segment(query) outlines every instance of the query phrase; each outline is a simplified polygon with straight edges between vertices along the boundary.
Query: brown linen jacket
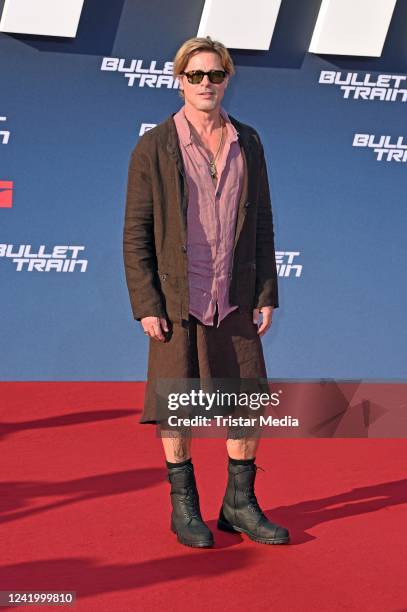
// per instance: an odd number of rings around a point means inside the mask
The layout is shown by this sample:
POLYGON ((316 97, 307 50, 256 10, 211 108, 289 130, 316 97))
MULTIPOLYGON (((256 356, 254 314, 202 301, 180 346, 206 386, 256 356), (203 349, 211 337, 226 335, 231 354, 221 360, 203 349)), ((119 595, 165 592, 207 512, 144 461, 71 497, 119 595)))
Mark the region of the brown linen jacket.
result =
MULTIPOLYGON (((164 121, 141 136, 131 154, 129 166, 123 237, 123 254, 126 279, 133 315, 137 321, 147 316, 165 317, 170 321, 179 323, 189 317, 189 297, 187 269, 187 220, 188 188, 175 124, 172 115, 164 121)), ((278 307, 278 291, 271 201, 263 146, 255 129, 228 115, 237 131, 244 162, 243 186, 238 208, 230 280, 229 298, 231 305, 238 305, 242 312, 268 305, 278 307)))

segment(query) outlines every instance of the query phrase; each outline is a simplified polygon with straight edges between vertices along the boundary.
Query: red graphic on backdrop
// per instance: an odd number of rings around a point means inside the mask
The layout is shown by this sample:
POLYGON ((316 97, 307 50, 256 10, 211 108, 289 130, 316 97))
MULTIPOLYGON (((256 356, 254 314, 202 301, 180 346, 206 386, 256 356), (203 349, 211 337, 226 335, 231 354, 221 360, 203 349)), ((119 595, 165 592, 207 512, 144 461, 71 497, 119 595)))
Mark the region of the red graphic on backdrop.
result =
POLYGON ((12 196, 13 182, 11 181, 0 180, 0 207, 7 208, 12 208, 12 196))

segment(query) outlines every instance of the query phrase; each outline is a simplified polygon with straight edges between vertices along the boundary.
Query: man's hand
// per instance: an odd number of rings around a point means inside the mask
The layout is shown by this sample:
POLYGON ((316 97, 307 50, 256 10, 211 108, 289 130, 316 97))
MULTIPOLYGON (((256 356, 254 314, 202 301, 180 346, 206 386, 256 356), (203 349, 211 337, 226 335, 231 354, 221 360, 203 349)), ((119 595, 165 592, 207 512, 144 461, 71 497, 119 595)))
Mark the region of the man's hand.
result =
POLYGON ((153 316, 149 316, 141 319, 141 324, 146 335, 153 339, 158 340, 163 342, 165 340, 165 336, 163 335, 163 331, 168 332, 169 330, 167 320, 164 318, 153 316))
POLYGON ((260 311, 262 315, 262 320, 261 324, 258 328, 258 335, 263 336, 270 327, 272 323, 272 319, 273 307, 271 306, 265 306, 259 309, 253 309, 253 322, 258 326, 259 316, 260 311))

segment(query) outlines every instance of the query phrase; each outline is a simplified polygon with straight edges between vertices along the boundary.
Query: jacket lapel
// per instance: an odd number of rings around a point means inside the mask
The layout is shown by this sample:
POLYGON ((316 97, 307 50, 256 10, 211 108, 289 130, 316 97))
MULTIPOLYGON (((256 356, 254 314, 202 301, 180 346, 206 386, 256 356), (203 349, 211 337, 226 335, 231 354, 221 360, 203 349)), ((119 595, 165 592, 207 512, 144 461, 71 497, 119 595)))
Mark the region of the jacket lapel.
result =
POLYGON ((188 195, 188 186, 177 133, 176 127, 173 118, 174 112, 167 120, 169 128, 167 146, 167 151, 169 155, 175 163, 178 170, 177 182, 178 200, 181 214, 183 235, 182 240, 184 244, 186 244, 187 238, 187 217, 188 195))
POLYGON ((240 235, 245 219, 247 209, 245 205, 247 203, 249 191, 249 176, 251 176, 252 154, 251 141, 250 136, 242 124, 229 115, 229 119, 236 129, 238 133, 238 139, 241 149, 243 160, 243 175, 242 188, 238 206, 236 226, 234 240, 233 251, 234 251, 240 235))

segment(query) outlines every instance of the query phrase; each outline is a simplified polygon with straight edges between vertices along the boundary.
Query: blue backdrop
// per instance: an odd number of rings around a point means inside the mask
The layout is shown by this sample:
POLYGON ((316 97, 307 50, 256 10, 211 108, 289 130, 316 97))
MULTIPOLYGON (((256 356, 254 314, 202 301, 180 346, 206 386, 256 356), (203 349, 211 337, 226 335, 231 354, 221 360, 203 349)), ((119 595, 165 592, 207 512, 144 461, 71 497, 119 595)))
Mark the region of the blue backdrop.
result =
MULTIPOLYGON (((122 260, 122 239, 128 160, 144 123, 157 124, 182 105, 177 88, 142 86, 141 72, 134 78, 116 70, 100 70, 109 58, 122 58, 127 69, 135 58, 137 70, 163 70, 184 40, 196 34, 203 3, 176 0, 170 5, 158 0, 146 4, 130 0, 112 6, 106 1, 86 2, 76 40, 0 34, 0 379, 4 381, 77 380, 145 380, 148 342, 139 324, 132 319, 122 260), (73 271, 59 272, 55 267, 64 263, 73 271), (47 259, 54 262, 46 272, 47 259)), ((270 52, 232 52, 237 71, 222 102, 227 112, 258 129, 266 149, 279 262, 299 266, 279 269, 280 308, 275 311, 272 330, 262 338, 269 378, 336 378, 405 379, 407 338, 405 265, 407 245, 406 162, 380 156, 374 147, 353 146, 356 134, 369 134, 377 144, 386 135, 403 150, 407 143, 406 113, 407 65, 407 5, 398 2, 381 59, 313 55, 306 52, 320 2, 283 2, 270 52), (370 89, 363 100, 355 88, 347 94, 340 84, 326 82, 334 72, 342 79, 378 81, 379 75, 401 75, 394 101, 385 101, 379 90, 370 89)))

